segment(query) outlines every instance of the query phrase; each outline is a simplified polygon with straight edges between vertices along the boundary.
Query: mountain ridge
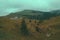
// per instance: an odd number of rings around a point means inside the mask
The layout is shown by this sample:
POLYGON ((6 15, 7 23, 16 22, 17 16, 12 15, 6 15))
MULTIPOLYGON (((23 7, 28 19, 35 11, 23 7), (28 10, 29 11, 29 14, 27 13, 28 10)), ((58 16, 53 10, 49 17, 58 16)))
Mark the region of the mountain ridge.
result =
POLYGON ((56 11, 46 12, 41 11, 29 10, 25 10, 23 11, 12 13, 11 12, 8 16, 7 14, 7 17, 18 17, 19 18, 24 16, 25 17, 31 19, 36 19, 40 20, 49 19, 52 17, 60 16, 60 12, 59 11, 55 13, 54 12, 56 11), (59 13, 58 14, 58 12, 59 12, 59 13))

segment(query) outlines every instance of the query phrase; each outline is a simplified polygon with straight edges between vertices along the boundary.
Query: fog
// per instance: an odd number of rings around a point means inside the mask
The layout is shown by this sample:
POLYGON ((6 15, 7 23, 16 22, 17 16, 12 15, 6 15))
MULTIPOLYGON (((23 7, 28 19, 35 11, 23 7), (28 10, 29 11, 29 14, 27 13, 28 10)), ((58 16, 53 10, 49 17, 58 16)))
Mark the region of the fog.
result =
POLYGON ((25 9, 35 10, 44 11, 48 11, 60 9, 60 0, 0 0, 0 16, 8 15, 9 13, 14 12, 21 10, 27 10, 25 9))

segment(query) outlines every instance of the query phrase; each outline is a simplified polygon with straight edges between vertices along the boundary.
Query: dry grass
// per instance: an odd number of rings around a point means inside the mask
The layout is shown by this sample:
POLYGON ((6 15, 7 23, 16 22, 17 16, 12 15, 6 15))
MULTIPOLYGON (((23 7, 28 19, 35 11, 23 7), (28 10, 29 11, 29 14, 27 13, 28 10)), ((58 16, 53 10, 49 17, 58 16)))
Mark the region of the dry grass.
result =
POLYGON ((44 21, 40 23, 39 24, 40 20, 35 20, 29 19, 25 19, 25 22, 27 26, 27 28, 30 33, 30 35, 26 36, 22 36, 20 32, 21 25, 22 21, 22 19, 12 20, 8 18, 0 18, 0 40, 60 40, 59 36, 60 38, 60 33, 59 35, 60 32, 60 28, 58 31, 58 28, 55 28, 58 26, 54 26, 59 24, 59 29, 60 27, 60 16, 57 17, 54 17, 48 20, 44 20, 44 21), (47 29, 48 28, 50 27, 51 29, 51 33, 53 33, 51 37, 47 38, 49 37, 46 37, 46 33, 48 32, 47 29), (43 29, 42 30, 42 32, 40 33, 36 31, 36 27, 43 29), (31 21, 31 22, 28 21, 32 20, 31 21))

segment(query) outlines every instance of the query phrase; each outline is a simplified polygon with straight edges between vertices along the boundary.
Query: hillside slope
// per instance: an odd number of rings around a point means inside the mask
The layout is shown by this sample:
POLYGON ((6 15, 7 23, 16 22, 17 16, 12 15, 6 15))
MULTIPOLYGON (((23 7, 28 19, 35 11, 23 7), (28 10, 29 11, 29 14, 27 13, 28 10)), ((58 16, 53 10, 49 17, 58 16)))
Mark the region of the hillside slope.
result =
POLYGON ((18 18, 25 17, 29 19, 33 19, 42 20, 50 19, 52 17, 60 16, 60 12, 59 11, 55 13, 54 12, 56 11, 46 12, 41 11, 29 10, 23 10, 25 11, 14 12, 16 13, 11 13, 5 17, 15 18, 16 16, 18 18))
POLYGON ((44 21, 39 20, 35 19, 37 20, 33 19, 26 18, 25 20, 25 18, 19 19, 20 18, 16 19, 12 19, 8 17, 4 17, 0 18, 0 40, 60 40, 60 16, 55 16, 57 17, 52 17, 48 20, 42 20, 44 21), (24 25, 24 26, 23 27, 23 25, 24 25), (22 29, 22 30, 21 31, 21 29, 22 29), (27 34, 27 35, 26 36, 26 34, 27 34))

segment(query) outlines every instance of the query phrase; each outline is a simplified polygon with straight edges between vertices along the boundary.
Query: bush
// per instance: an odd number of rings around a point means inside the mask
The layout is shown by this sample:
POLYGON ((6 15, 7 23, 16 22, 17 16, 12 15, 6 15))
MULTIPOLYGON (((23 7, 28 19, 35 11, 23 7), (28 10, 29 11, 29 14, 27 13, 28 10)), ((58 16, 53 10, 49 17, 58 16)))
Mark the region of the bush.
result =
POLYGON ((29 30, 28 32, 27 26, 25 22, 25 20, 23 20, 21 25, 21 29, 19 30, 21 30, 21 34, 25 36, 29 35, 29 30))

